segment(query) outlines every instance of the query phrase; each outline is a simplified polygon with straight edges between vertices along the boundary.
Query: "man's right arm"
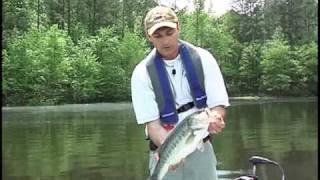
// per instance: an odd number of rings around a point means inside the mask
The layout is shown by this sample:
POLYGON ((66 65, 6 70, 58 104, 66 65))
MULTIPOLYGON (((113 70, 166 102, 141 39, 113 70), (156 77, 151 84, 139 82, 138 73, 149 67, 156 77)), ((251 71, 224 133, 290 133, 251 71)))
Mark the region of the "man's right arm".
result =
POLYGON ((151 141, 157 146, 160 147, 164 140, 167 136, 167 132, 162 126, 159 119, 159 112, 157 104, 155 99, 155 95, 153 91, 152 85, 145 67, 144 64, 139 64, 135 69, 132 74, 131 83, 132 101, 134 110, 138 124, 145 124, 146 128, 146 134, 151 141))
MULTIPOLYGON (((149 139, 158 147, 160 147, 166 138, 168 134, 168 130, 167 132, 162 126, 159 119, 146 123, 147 130, 149 139)), ((172 165, 170 165, 169 170, 174 170, 182 164, 186 160, 182 159, 179 163, 172 165)), ((159 156, 156 152, 156 154, 158 160, 159 156)))
POLYGON ((162 143, 163 143, 166 138, 168 134, 168 133, 162 126, 159 119, 152 121, 146 123, 146 126, 149 139, 157 146, 160 147, 162 143))

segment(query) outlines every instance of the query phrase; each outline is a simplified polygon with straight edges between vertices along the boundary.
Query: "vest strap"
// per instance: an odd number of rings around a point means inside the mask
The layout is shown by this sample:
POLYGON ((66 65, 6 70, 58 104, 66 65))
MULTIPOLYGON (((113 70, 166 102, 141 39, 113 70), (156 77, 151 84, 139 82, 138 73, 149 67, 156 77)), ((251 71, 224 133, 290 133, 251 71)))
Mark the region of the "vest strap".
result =
POLYGON ((161 121, 165 124, 174 124, 178 122, 178 116, 177 111, 175 107, 175 103, 174 100, 169 81, 166 69, 165 68, 164 63, 159 54, 160 53, 156 53, 155 62, 155 64, 157 71, 159 79, 159 83, 160 82, 165 104, 163 109, 159 109, 160 113, 160 117, 161 121))
POLYGON ((201 87, 193 64, 188 51, 184 44, 181 44, 180 47, 180 53, 183 63, 184 67, 186 71, 186 75, 195 101, 195 106, 198 108, 202 108, 206 106, 207 97, 205 92, 204 91, 201 87))

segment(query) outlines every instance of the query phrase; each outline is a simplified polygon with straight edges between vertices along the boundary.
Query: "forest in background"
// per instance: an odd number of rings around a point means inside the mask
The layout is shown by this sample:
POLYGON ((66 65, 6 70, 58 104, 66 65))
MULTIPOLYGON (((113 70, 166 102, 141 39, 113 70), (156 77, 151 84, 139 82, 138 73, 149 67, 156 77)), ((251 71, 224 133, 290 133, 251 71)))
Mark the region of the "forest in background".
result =
MULTIPOLYGON (((144 58, 152 47, 144 38, 143 19, 147 11, 159 2, 150 0, 18 0, 3 0, 2 25, 3 29, 2 36, 2 106, 39 105, 50 105, 76 103, 88 103, 130 101, 130 82, 131 74, 136 64, 144 58)), ((216 58, 223 74, 228 91, 230 96, 317 96, 318 80, 317 76, 318 36, 318 0, 234 0, 232 9, 220 17, 214 17, 204 10, 204 0, 193 0, 195 11, 190 12, 185 9, 175 9, 179 17, 181 28, 180 38, 209 50, 216 58)))

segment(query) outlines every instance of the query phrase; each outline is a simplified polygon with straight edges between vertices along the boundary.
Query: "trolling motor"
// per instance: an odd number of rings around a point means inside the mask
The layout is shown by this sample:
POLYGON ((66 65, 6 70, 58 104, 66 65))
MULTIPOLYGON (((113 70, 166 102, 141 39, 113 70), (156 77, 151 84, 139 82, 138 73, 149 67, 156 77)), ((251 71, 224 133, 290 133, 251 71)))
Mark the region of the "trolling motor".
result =
POLYGON ((258 180, 258 176, 256 174, 256 166, 262 164, 272 164, 278 166, 282 174, 282 180, 285 180, 285 177, 283 168, 276 162, 260 156, 253 156, 249 158, 249 163, 250 161, 253 165, 252 175, 245 175, 237 178, 234 180, 258 180))

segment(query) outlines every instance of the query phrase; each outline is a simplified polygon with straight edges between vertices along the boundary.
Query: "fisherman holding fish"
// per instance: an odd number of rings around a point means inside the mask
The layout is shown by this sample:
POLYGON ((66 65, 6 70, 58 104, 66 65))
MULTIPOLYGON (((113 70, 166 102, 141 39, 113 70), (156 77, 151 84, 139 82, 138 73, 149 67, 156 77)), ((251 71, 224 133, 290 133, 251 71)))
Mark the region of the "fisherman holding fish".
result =
POLYGON ((132 102, 138 124, 145 124, 145 132, 148 139, 150 147, 149 168, 151 179, 180 180, 217 180, 216 168, 217 162, 213 147, 210 141, 210 135, 220 133, 225 126, 226 108, 230 105, 226 89, 222 75, 217 62, 210 52, 206 50, 179 39, 180 28, 178 19, 174 11, 167 7, 161 6, 157 6, 150 10, 145 17, 144 24, 146 38, 153 44, 154 48, 134 69, 131 79, 132 102), (183 124, 182 121, 191 121, 183 124), (201 123, 197 120, 202 119, 201 123))

